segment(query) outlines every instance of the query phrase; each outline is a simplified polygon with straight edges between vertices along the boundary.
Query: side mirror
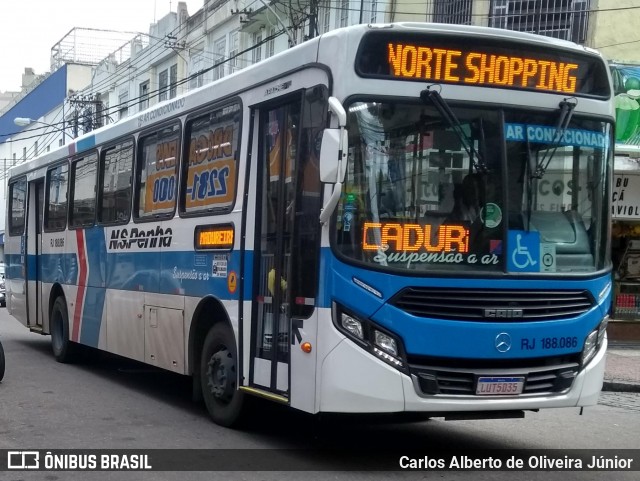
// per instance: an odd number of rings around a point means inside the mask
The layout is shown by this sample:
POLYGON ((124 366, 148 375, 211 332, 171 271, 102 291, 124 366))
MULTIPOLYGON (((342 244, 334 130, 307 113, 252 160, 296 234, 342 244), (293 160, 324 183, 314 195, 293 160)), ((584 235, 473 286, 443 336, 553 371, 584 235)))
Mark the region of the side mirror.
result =
POLYGON ((338 99, 331 96, 328 100, 328 105, 329 111, 337 118, 338 128, 328 128, 324 130, 321 145, 320 170, 320 178, 322 182, 334 184, 334 188, 330 197, 322 209, 319 220, 322 224, 326 224, 329 220, 337 205, 341 195, 342 189, 342 183, 345 177, 348 147, 348 134, 345 128, 347 117, 346 111, 338 99))
POLYGON ((321 182, 330 183, 342 182, 345 176, 348 145, 348 133, 343 129, 338 129, 326 128, 323 133, 321 147, 320 178, 321 182))

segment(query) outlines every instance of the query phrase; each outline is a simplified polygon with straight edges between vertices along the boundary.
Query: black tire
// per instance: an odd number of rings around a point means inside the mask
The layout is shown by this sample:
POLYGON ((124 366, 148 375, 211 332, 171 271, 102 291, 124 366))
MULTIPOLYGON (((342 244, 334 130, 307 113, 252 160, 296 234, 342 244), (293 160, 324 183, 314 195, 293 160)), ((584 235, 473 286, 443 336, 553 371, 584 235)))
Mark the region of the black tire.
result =
POLYGON ((3 378, 5 373, 5 357, 3 347, 1 343, 0 344, 0 382, 3 378))
POLYGON ((74 361, 76 353, 77 346, 70 341, 68 317, 66 302, 63 296, 59 296, 55 301, 52 308, 50 320, 50 327, 52 346, 52 350, 55 358, 58 362, 65 363, 70 363, 74 361))
POLYGON ((208 411, 213 421, 217 424, 227 427, 238 425, 242 418, 245 401, 244 393, 238 390, 238 362, 235 338, 230 328, 219 322, 209 330, 203 345, 200 364, 200 376, 203 398, 208 411))

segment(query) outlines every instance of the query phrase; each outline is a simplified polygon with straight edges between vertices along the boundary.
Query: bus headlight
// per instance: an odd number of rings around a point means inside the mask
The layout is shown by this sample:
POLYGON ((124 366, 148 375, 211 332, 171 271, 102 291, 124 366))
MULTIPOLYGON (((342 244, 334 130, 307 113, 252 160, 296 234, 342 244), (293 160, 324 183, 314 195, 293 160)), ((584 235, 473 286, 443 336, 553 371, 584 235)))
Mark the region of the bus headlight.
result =
POLYGON ((602 343, 606 334, 606 330, 608 325, 609 320, 609 316, 607 315, 600 324, 598 332, 598 345, 599 347, 602 343))
POLYGON ((375 344, 382 349, 396 357, 398 357, 398 353, 396 341, 392 337, 385 334, 375 329, 374 334, 375 344))
POLYGON ((605 316, 601 323, 587 336, 582 353, 581 362, 583 366, 589 363, 596 353, 603 342, 606 334, 606 330, 610 316, 605 316))
POLYGON ((596 352, 598 334, 598 330, 596 329, 589 334, 586 339, 582 353, 582 364, 585 365, 593 358, 596 352))
POLYGON ((358 319, 343 312, 341 315, 341 324, 343 328, 358 339, 363 340, 364 338, 364 333, 362 323, 358 319))
POLYGON ((378 358, 391 365, 402 372, 406 372, 406 365, 400 339, 368 320, 363 319, 354 314, 349 312, 334 302, 333 305, 333 316, 334 324, 338 330, 344 334, 358 345, 378 358))

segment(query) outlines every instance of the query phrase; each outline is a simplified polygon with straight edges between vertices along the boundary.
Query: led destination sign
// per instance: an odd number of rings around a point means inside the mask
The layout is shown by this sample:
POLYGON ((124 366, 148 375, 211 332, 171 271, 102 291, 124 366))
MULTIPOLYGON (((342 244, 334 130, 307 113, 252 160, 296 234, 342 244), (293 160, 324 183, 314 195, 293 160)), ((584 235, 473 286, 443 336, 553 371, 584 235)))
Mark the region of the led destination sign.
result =
POLYGON ((370 77, 380 77, 436 83, 452 83, 473 86, 534 90, 567 94, 590 95, 606 97, 610 96, 606 67, 602 60, 595 56, 556 49, 551 46, 542 47, 530 44, 514 43, 501 39, 499 44, 490 39, 480 38, 449 37, 441 35, 421 35, 387 32, 373 32, 365 37, 358 53, 357 70, 360 75, 370 77))
POLYGON ((390 223, 364 222, 362 247, 364 251, 381 250, 387 250, 392 243, 393 250, 400 251, 416 252, 422 249, 428 252, 456 252, 467 253, 469 249, 469 231, 463 225, 443 225, 437 231, 437 240, 432 240, 434 228, 430 225, 390 223), (379 239, 379 243, 372 239, 379 239))
POLYGON ((493 55, 473 51, 467 52, 456 50, 388 43, 388 59, 394 76, 399 77, 426 79, 439 82, 447 82, 514 87, 532 88, 570 93, 575 93, 577 79, 576 74, 579 64, 573 63, 557 62, 532 58, 502 55, 493 55))
POLYGON ((195 233, 194 246, 196 250, 218 249, 223 250, 232 250, 234 243, 234 227, 231 225, 208 225, 206 226, 196 226, 195 233))

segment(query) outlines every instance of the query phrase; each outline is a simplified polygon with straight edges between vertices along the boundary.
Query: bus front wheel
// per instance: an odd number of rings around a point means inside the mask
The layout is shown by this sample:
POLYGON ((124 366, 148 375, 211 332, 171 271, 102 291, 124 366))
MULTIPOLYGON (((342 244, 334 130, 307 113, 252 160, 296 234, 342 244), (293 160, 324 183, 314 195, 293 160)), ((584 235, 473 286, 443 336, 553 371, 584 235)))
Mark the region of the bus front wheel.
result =
POLYGON ((74 355, 74 346, 70 340, 68 318, 66 302, 63 297, 58 297, 55 301, 51 312, 50 323, 50 327, 52 343, 52 350, 55 358, 58 362, 67 363, 72 362, 74 355))
POLYGON ((210 329, 204 341, 201 358, 200 372, 203 397, 208 411, 214 422, 220 425, 229 427, 238 423, 242 414, 244 402, 244 394, 238 390, 238 362, 235 338, 231 329, 222 323, 217 323, 210 329))

